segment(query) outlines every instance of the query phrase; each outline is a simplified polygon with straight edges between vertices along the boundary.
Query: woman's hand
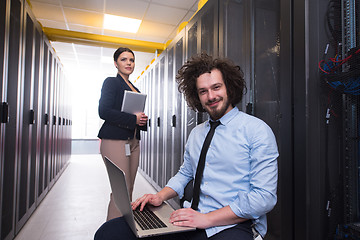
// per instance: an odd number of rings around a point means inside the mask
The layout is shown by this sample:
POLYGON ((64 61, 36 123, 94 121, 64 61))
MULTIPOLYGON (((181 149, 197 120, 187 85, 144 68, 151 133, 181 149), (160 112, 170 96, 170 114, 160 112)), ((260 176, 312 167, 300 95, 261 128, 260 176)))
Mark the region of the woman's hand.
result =
POLYGON ((141 112, 135 114, 136 116, 136 124, 140 126, 142 126, 146 125, 148 118, 147 114, 146 116, 145 113, 141 112))

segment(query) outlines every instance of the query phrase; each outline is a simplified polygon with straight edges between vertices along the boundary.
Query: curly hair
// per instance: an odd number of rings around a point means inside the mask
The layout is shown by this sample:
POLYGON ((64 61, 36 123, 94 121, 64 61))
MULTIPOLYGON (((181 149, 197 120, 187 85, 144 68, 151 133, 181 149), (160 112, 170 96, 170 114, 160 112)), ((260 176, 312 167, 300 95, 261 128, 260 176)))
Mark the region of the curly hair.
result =
POLYGON ((231 60, 224 58, 214 58, 210 56, 205 53, 201 53, 190 58, 178 71, 176 78, 178 84, 178 90, 183 93, 188 104, 193 110, 201 112, 205 112, 201 104, 198 94, 196 84, 197 80, 199 76, 205 73, 210 73, 214 69, 218 69, 222 74, 223 80, 225 84, 227 93, 229 100, 233 107, 241 101, 243 96, 246 92, 246 85, 245 81, 243 77, 243 73, 239 66, 234 65, 234 64, 231 60))

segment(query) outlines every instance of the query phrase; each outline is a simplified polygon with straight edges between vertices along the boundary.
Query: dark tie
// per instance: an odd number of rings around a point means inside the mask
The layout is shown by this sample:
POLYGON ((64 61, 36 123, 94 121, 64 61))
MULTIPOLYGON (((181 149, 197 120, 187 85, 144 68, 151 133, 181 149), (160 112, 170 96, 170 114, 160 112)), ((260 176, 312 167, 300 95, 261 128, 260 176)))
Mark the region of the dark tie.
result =
POLYGON ((202 147, 198 164, 196 172, 194 185, 193 194, 193 199, 191 207, 192 209, 197 210, 198 208, 200 192, 200 186, 203 174, 203 172, 205 164, 206 155, 211 141, 215 131, 215 128, 220 125, 220 121, 212 122, 211 120, 210 123, 211 127, 206 137, 202 147))

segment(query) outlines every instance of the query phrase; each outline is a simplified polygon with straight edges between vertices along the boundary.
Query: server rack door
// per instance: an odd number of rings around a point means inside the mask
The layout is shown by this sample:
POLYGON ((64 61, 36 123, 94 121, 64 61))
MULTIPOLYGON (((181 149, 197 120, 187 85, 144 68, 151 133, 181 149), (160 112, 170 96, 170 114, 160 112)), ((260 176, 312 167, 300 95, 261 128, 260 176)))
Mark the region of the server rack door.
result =
POLYGON ((241 111, 246 111, 246 105, 252 102, 251 95, 250 72, 251 48, 247 45, 250 41, 250 35, 247 31, 246 25, 247 27, 249 21, 246 9, 246 4, 244 1, 229 0, 225 1, 220 1, 219 10, 219 56, 229 58, 242 69, 248 90, 247 94, 243 97, 243 101, 237 106, 241 111))
POLYGON ((29 201, 30 185, 29 185, 31 165, 31 136, 33 129, 32 123, 33 121, 33 116, 31 111, 32 107, 33 83, 33 62, 34 30, 34 22, 25 10, 24 26, 22 42, 23 46, 21 61, 22 68, 21 75, 22 83, 21 87, 22 103, 22 116, 20 124, 21 131, 20 144, 21 142, 20 151, 20 158, 18 164, 17 178, 18 184, 16 198, 17 198, 16 215, 16 232, 18 232, 24 224, 29 215, 29 201))
POLYGON ((199 13, 199 18, 201 26, 200 31, 200 51, 205 52, 210 55, 214 56, 218 56, 218 5, 218 1, 208 1, 203 7, 199 13))
MULTIPOLYGON (((254 2, 254 11, 250 11, 255 15, 253 16, 254 22, 254 57, 254 73, 253 77, 254 89, 254 115, 265 121, 272 129, 277 139, 279 139, 280 129, 280 57, 280 45, 279 41, 280 31, 280 4, 279 0, 258 0, 254 2)), ((282 203, 280 197, 277 205, 268 215, 268 230, 267 237, 274 239, 279 239, 281 235, 280 211, 280 207, 282 203)), ((281 189, 278 189, 278 193, 281 194, 281 189)))
POLYGON ((57 142, 59 122, 58 107, 58 75, 59 69, 58 62, 54 54, 54 60, 53 85, 54 83, 53 92, 53 102, 52 106, 53 112, 53 117, 54 121, 52 127, 52 137, 51 156, 52 160, 51 173, 51 177, 50 181, 52 186, 55 183, 57 175, 57 142))
MULTIPOLYGON (((143 135, 142 139, 143 147, 141 152, 143 159, 143 166, 142 168, 145 173, 147 168, 147 167, 149 163, 148 160, 149 156, 148 151, 149 151, 148 147, 148 143, 149 139, 148 140, 149 132, 149 122, 147 122, 147 131, 142 131, 143 135)), ((149 118, 149 108, 150 110, 149 101, 149 94, 148 87, 149 89, 148 78, 148 74, 146 73, 142 76, 144 77, 140 80, 143 82, 143 87, 142 91, 147 94, 147 99, 145 107, 145 114, 148 115, 148 120, 149 118)))
MULTIPOLYGON (((173 127, 173 139, 174 147, 173 158, 172 175, 174 175, 179 169, 183 161, 183 156, 185 143, 184 122, 185 115, 184 112, 186 103, 183 99, 183 95, 178 91, 178 84, 174 81, 173 88, 174 95, 173 110, 173 117, 175 117, 173 127)), ((174 75, 176 76, 177 71, 180 69, 184 62, 185 36, 185 29, 178 35, 180 37, 175 42, 175 46, 174 66, 175 70, 174 75)), ((175 81, 175 78, 172 80, 175 81)))
MULTIPOLYGON (((198 15, 199 19, 200 26, 199 40, 200 48, 200 52, 205 52, 210 55, 215 57, 218 56, 218 1, 208 1, 201 10, 198 15)), ((197 125, 209 119, 209 115, 205 112, 198 112, 197 117, 197 125)))
MULTIPOLYGON (((199 37, 198 36, 198 18, 194 18, 191 23, 190 22, 186 28, 187 35, 186 33, 186 58, 188 59, 192 56, 198 53, 198 41, 199 37)), ((184 124, 185 124, 184 129, 186 133, 185 135, 185 139, 184 140, 186 141, 191 131, 196 125, 197 119, 196 112, 189 107, 186 107, 185 121, 184 124)))
POLYGON ((145 114, 148 115, 147 131, 145 132, 144 133, 144 147, 142 153, 144 156, 144 167, 143 169, 146 174, 148 174, 148 170, 150 163, 150 157, 149 150, 150 152, 149 146, 150 138, 150 116, 149 116, 151 109, 150 101, 149 80, 149 74, 150 73, 146 72, 143 80, 144 82, 144 92, 147 93, 147 101, 145 107, 145 114))
POLYGON ((53 137, 52 154, 53 164, 52 168, 53 176, 53 183, 55 183, 57 176, 58 169, 57 167, 58 163, 57 152, 58 154, 57 147, 58 137, 59 125, 61 120, 59 116, 58 102, 59 94, 59 80, 58 76, 59 72, 59 64, 56 58, 54 58, 55 65, 54 66, 54 94, 53 109, 54 113, 53 115, 56 120, 53 125, 53 132, 52 139, 53 137))
POLYGON ((56 60, 56 62, 55 69, 56 67, 55 76, 55 90, 56 96, 55 94, 54 108, 55 114, 54 114, 57 119, 56 125, 55 126, 54 141, 53 145, 54 151, 53 155, 54 159, 54 172, 55 180, 58 178, 60 170, 60 158, 59 154, 60 154, 59 150, 60 134, 60 130, 62 122, 61 114, 60 109, 60 105, 61 101, 60 96, 61 96, 60 79, 61 66, 58 60, 56 60))
MULTIPOLYGON (((146 152, 147 152, 146 147, 147 141, 146 136, 147 132, 143 131, 141 131, 140 134, 141 134, 140 149, 141 150, 140 155, 140 164, 139 166, 141 170, 145 172, 146 160, 147 157, 146 152)), ((140 80, 139 88, 141 92, 146 94, 148 95, 146 88, 146 79, 147 79, 145 75, 143 75, 138 81, 140 80)), ((147 102, 146 102, 144 110, 145 114, 148 114, 148 101, 149 99, 147 97, 147 102)))
POLYGON ((15 0, 10 2, 10 13, 9 36, 9 43, 7 47, 8 55, 4 57, 8 59, 7 68, 7 77, 4 90, 5 94, 4 98, 9 107, 9 120, 5 128, 4 155, 2 176, 3 178, 2 191, 1 232, 1 239, 3 239, 14 236, 15 208, 16 199, 14 198, 17 184, 15 176, 17 168, 18 154, 18 138, 19 134, 18 129, 20 110, 20 102, 19 89, 20 85, 19 70, 19 65, 21 30, 21 19, 22 5, 20 1, 15 0))
POLYGON ((151 161, 150 159, 151 165, 149 171, 149 176, 154 183, 157 176, 156 172, 157 168, 157 149, 156 151, 157 145, 157 124, 156 126, 157 118, 157 113, 156 115, 157 107, 157 101, 156 80, 156 74, 157 70, 154 66, 151 70, 150 76, 151 82, 150 80, 151 87, 150 85, 151 91, 151 138, 150 143, 151 161))
POLYGON ((40 144, 38 174, 37 172, 38 178, 38 190, 37 194, 38 198, 37 205, 39 204, 41 200, 47 192, 47 173, 46 169, 48 156, 47 155, 47 139, 49 128, 49 116, 47 111, 48 97, 48 88, 49 80, 48 82, 49 60, 49 56, 48 45, 42 40, 43 51, 42 49, 42 64, 41 85, 39 89, 40 93, 38 104, 41 104, 39 109, 40 111, 39 125, 40 127, 40 144))
MULTIPOLYGON (((167 76, 165 81, 166 95, 166 112, 164 116, 166 120, 165 129, 165 140, 164 142, 165 146, 164 148, 165 168, 163 177, 166 184, 172 176, 172 166, 174 161, 173 156, 173 150, 174 146, 173 137, 173 133, 172 129, 174 126, 173 119, 174 111, 173 104, 174 98, 173 94, 174 78, 174 45, 167 50, 167 76)), ((177 144, 179 143, 174 143, 177 144)))
MULTIPOLYGON (((3 156, 4 151, 5 135, 4 136, 5 123, 5 119, 7 119, 7 115, 6 110, 6 104, 5 99, 3 95, 3 85, 5 85, 5 76, 6 70, 4 66, 5 58, 5 40, 7 37, 5 30, 7 15, 6 1, 0 1, 0 80, 0 103, 1 101, 0 110, 0 208, 0 212, 2 212, 2 204, 4 183, 3 178, 3 174, 4 168, 3 170, 4 154, 3 156)), ((0 237, 2 230, 2 213, 1 214, 0 223, 0 237)))
MULTIPOLYGON (((166 85, 167 93, 167 102, 166 106, 167 112, 166 116, 167 120, 166 127, 166 154, 165 175, 164 175, 166 182, 173 176, 176 174, 182 162, 183 146, 183 138, 181 129, 182 125, 182 96, 177 89, 176 77, 177 71, 183 64, 184 39, 185 29, 183 29, 175 38, 169 46, 167 52, 167 81, 166 85)), ((176 198, 168 202, 174 207, 179 208, 179 199, 176 198)))
POLYGON ((63 132, 63 128, 65 119, 63 117, 63 100, 64 102, 63 95, 63 90, 64 92, 63 85, 62 70, 61 63, 59 63, 58 66, 58 94, 58 100, 57 104, 59 120, 58 128, 57 141, 56 147, 57 165, 56 163, 57 169, 56 168, 57 179, 60 175, 61 170, 62 172, 63 161, 62 156, 63 156, 62 152, 63 132))
POLYGON ((47 133, 47 153, 46 172, 47 176, 46 179, 47 185, 50 189, 53 183, 52 181, 53 179, 53 156, 52 158, 53 152, 53 125, 56 124, 56 118, 54 118, 54 110, 53 106, 54 100, 54 71, 55 67, 54 56, 52 49, 49 48, 49 61, 48 82, 49 80, 48 89, 48 98, 47 111, 49 118, 49 130, 47 133))
POLYGON ((41 80, 40 73, 41 67, 40 63, 41 53, 41 30, 40 26, 35 27, 34 46, 34 50, 33 79, 34 77, 33 86, 33 94, 32 101, 33 99, 32 108, 32 115, 33 119, 32 124, 31 143, 31 152, 30 173, 30 177, 29 182, 30 186, 29 199, 29 207, 36 208, 36 203, 38 187, 38 183, 39 177, 38 172, 40 152, 40 147, 39 143, 40 135, 39 137, 40 129, 40 114, 41 110, 39 106, 39 90, 41 80))
MULTIPOLYGON (((142 154, 142 151, 144 151, 144 131, 140 131, 140 137, 141 141, 139 143, 140 150, 139 163, 139 167, 142 171, 144 167, 144 154, 142 154)), ((141 91, 139 92, 145 93, 144 88, 144 79, 137 79, 139 80, 135 80, 134 82, 139 90, 141 91)), ((146 107, 145 105, 144 112, 146 112, 146 107)))
POLYGON ((164 135, 166 132, 165 126, 166 127, 165 113, 164 109, 167 109, 166 104, 166 98, 167 90, 165 86, 165 70, 166 50, 159 57, 159 68, 158 91, 158 128, 158 140, 159 138, 158 147, 158 176, 157 183, 161 188, 165 186, 165 163, 166 159, 164 156, 164 146, 165 142, 164 135))
POLYGON ((152 94, 154 95, 153 108, 154 106, 153 113, 153 122, 154 127, 153 136, 154 136, 153 141, 153 146, 152 150, 153 156, 152 162, 153 160, 152 171, 152 178, 156 185, 159 185, 158 179, 159 173, 159 130, 160 126, 159 105, 160 97, 159 86, 160 88, 159 79, 159 61, 157 60, 153 63, 155 64, 154 71, 153 80, 152 85, 153 83, 153 89, 152 94))
MULTIPOLYGON (((5 51, 5 38, 7 38, 7 34, 5 34, 6 20, 7 16, 6 12, 6 1, 1 1, 0 4, 0 75, 1 79, 0 84, 0 99, 1 103, 0 108, 0 125, 1 123, 0 132, 0 149, 2 149, 1 147, 3 142, 2 137, 2 124, 4 121, 4 111, 5 103, 3 97, 3 93, 2 89, 5 82, 4 66, 5 54, 4 49, 5 51)), ((0 206, 1 204, 1 190, 0 192, 0 206)), ((0 161, 3 161, 1 160, 2 158, 0 154, 0 156, 0 161)), ((1 172, 1 168, 2 164, 0 164, 0 170, 1 172)), ((1 177, 0 179, 0 187, 1 185, 1 177)))
POLYGON ((147 149, 148 151, 146 152, 147 158, 147 163, 145 171, 146 173, 149 177, 151 176, 152 160, 152 145, 153 119, 153 113, 152 115, 153 108, 152 101, 153 103, 152 88, 152 80, 151 75, 152 77, 152 72, 150 69, 147 74, 147 83, 148 103, 148 119, 149 119, 147 135, 147 149))
POLYGON ((55 54, 53 52, 52 57, 53 62, 52 69, 52 73, 50 78, 51 80, 51 97, 50 102, 51 100, 50 108, 52 123, 50 129, 51 129, 49 151, 49 168, 50 174, 49 178, 50 184, 50 188, 52 187, 55 182, 56 173, 55 169, 56 165, 56 161, 55 157, 56 149, 55 150, 56 142, 57 127, 58 121, 56 104, 57 100, 57 69, 58 71, 57 65, 57 61, 55 57, 55 54))

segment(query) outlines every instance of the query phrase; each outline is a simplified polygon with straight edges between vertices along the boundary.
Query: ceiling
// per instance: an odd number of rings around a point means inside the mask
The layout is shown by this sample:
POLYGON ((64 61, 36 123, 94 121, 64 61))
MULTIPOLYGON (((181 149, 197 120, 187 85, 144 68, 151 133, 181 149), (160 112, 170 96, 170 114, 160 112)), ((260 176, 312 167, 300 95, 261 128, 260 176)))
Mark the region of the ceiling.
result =
POLYGON ((135 80, 165 46, 167 42, 175 37, 180 24, 189 20, 195 13, 198 9, 198 0, 84 0, 28 0, 36 18, 41 24, 44 30, 64 67, 65 71, 69 69, 75 69, 79 71, 102 71, 108 74, 115 75, 115 70, 112 58, 113 53, 118 46, 128 46, 135 51, 135 55, 136 65, 135 70, 130 79, 135 80), (132 18, 141 19, 142 21, 138 32, 134 34, 130 33, 110 31, 103 28, 103 17, 104 13, 132 18))

